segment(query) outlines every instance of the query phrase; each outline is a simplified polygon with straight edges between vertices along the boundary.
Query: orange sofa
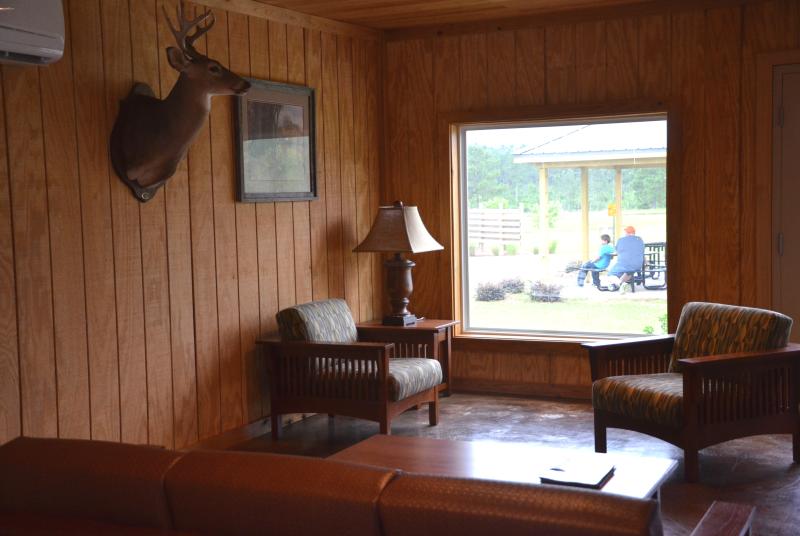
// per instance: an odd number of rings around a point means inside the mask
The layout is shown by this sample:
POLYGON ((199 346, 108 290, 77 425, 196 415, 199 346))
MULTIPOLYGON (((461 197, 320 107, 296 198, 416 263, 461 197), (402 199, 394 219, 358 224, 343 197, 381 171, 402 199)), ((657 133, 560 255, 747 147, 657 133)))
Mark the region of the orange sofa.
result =
POLYGON ((82 440, 18 438, 0 447, 0 534, 132 534, 166 534, 387 535, 435 534, 440 535, 504 534, 638 535, 663 533, 657 502, 650 500, 637 500, 593 491, 537 485, 523 485, 409 474, 394 470, 305 457, 239 452, 211 451, 178 452, 152 447, 82 440))

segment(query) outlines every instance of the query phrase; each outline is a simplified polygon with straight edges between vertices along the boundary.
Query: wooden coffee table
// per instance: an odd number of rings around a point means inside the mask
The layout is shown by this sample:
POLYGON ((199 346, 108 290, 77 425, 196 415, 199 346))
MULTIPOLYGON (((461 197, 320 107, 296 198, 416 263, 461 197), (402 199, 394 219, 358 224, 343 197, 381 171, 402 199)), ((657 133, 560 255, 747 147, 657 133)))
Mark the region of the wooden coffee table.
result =
POLYGON ((678 463, 671 459, 619 454, 600 454, 569 449, 560 449, 536 446, 532 444, 485 441, 465 442, 418 437, 377 435, 330 456, 329 459, 384 467, 397 468, 408 472, 457 477, 540 484, 539 476, 553 461, 567 457, 589 462, 593 459, 611 460, 615 465, 615 473, 600 491, 638 498, 651 498, 660 499, 660 487, 675 469, 678 463))

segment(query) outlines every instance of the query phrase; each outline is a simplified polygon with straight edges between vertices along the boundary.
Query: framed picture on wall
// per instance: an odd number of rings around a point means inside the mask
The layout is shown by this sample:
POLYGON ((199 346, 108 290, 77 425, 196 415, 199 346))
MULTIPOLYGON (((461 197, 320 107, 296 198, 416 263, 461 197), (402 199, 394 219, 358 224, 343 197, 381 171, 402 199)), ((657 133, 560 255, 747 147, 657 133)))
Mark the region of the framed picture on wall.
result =
POLYGON ((260 80, 248 79, 252 87, 246 94, 236 98, 235 128, 237 139, 237 200, 241 202, 266 202, 316 199, 315 152, 314 90, 307 87, 260 80))

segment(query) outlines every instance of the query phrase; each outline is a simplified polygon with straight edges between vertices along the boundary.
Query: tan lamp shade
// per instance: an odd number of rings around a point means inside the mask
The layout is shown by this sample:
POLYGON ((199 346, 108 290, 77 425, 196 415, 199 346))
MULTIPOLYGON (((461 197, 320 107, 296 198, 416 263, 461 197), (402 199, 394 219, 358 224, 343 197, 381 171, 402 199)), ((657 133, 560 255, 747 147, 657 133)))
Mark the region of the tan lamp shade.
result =
POLYGON ((381 206, 370 231, 366 238, 352 251, 357 252, 408 252, 417 253, 445 249, 429 233, 423 224, 416 206, 404 206, 402 202, 397 201, 391 206, 381 206))

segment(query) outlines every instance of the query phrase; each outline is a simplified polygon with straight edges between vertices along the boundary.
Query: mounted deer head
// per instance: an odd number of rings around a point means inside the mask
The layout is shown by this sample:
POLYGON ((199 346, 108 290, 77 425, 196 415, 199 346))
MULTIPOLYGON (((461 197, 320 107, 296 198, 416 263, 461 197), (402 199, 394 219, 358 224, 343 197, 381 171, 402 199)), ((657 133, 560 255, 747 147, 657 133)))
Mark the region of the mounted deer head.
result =
POLYGON ((180 74, 168 96, 163 100, 156 98, 151 88, 145 84, 137 83, 120 105, 120 110, 111 134, 110 155, 115 172, 132 190, 137 199, 143 202, 150 200, 156 192, 174 173, 209 114, 213 95, 242 95, 249 89, 250 83, 225 68, 216 61, 201 54, 194 48, 193 43, 214 26, 215 18, 209 10, 192 20, 184 18, 183 8, 180 3, 177 12, 179 28, 174 28, 165 10, 164 15, 178 46, 166 48, 168 61, 180 74))

